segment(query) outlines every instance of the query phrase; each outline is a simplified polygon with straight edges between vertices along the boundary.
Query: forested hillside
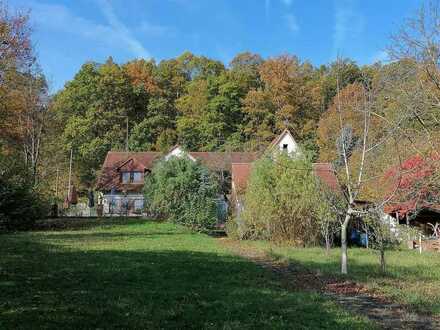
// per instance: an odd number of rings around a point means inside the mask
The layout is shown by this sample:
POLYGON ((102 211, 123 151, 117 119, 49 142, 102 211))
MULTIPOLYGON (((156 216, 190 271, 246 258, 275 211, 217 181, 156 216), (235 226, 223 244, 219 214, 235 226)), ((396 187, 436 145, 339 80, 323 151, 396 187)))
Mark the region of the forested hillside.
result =
POLYGON ((349 59, 318 68, 313 67, 310 63, 288 54, 266 59, 257 54, 247 53, 238 54, 227 66, 218 61, 187 52, 176 58, 160 61, 139 59, 121 64, 115 63, 110 56, 105 63, 85 63, 71 81, 54 96, 51 110, 57 119, 60 139, 65 155, 72 148, 77 158, 81 160, 79 172, 85 181, 92 181, 108 150, 126 150, 127 120, 129 133, 128 146, 130 151, 163 151, 177 143, 191 150, 209 151, 224 150, 244 151, 262 149, 285 128, 289 128, 297 140, 314 152, 314 157, 318 159, 317 129, 320 118, 330 104, 336 92, 336 78, 339 73, 339 88, 372 78, 375 72, 380 69, 380 65, 361 67, 349 59))
MULTIPOLYGON (((438 145, 438 115, 439 83, 437 42, 438 28, 434 26, 428 31, 422 26, 431 18, 424 16, 416 17, 391 39, 387 62, 360 66, 353 60, 340 58, 331 63, 317 67, 293 54, 285 54, 264 58, 258 54, 247 52, 238 54, 228 63, 186 52, 177 57, 158 61, 154 59, 134 59, 126 63, 116 63, 111 56, 103 63, 86 62, 65 86, 53 95, 49 95, 45 78, 39 67, 31 39, 32 31, 26 14, 11 15, 5 8, 1 16, 4 28, 4 39, 14 40, 1 52, 1 93, 2 101, 0 146, 3 155, 13 154, 25 163, 33 179, 52 195, 67 186, 70 152, 73 156, 73 183, 81 189, 94 186, 106 153, 110 150, 151 151, 164 151, 178 143, 189 150, 208 151, 252 151, 264 149, 283 129, 288 128, 314 161, 332 162, 341 174, 344 168, 343 150, 354 170, 362 163, 369 177, 381 177, 391 166, 416 154, 428 153, 438 145), (368 109, 368 135, 365 130, 364 109, 368 109), (361 144, 370 146, 365 154, 361 144)), ((369 181, 362 190, 369 196, 377 196, 377 182, 369 181)))

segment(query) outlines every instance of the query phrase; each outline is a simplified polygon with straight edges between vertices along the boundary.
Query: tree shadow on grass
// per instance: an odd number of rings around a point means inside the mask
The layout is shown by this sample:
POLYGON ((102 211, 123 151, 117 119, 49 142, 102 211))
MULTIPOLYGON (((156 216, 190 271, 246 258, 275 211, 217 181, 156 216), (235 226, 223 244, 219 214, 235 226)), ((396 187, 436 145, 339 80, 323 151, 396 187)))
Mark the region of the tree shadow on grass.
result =
POLYGON ((156 222, 161 222, 145 218, 116 217, 85 218, 80 218, 70 217, 68 218, 61 218, 47 219, 39 221, 35 224, 34 230, 38 231, 47 230, 57 231, 64 230, 82 230, 89 229, 97 227, 105 227, 122 226, 143 224, 149 222, 155 221, 156 222))
POLYGON ((71 329, 94 328, 141 328, 145 329, 170 328, 226 329, 231 328, 250 329, 267 328, 327 329, 366 328, 363 321, 349 317, 332 303, 313 293, 285 291, 268 273, 251 262, 234 256, 190 251, 170 251, 166 250, 148 251, 84 251, 68 250, 37 240, 33 236, 19 235, 0 241, 2 252, 0 260, 0 325, 1 329, 24 328, 58 328, 71 329))
MULTIPOLYGON (((159 232, 145 233, 141 232, 137 233, 133 232, 123 232, 125 231, 117 232, 87 232, 81 233, 81 240, 106 240, 123 239, 125 240, 134 238, 147 239, 160 239, 167 236, 172 237, 184 236, 188 236, 188 233, 166 232, 159 232)), ((69 240, 78 241, 78 234, 74 233, 67 233, 59 232, 55 234, 54 233, 39 236, 42 237, 49 242, 52 240, 69 240)))
MULTIPOLYGON (((375 287, 381 292, 385 292, 391 297, 396 297, 413 310, 423 314, 431 314, 440 312, 440 297, 430 290, 430 296, 426 296, 420 289, 427 290, 426 287, 433 284, 436 288, 439 277, 438 270, 434 269, 427 271, 427 267, 434 267, 431 265, 415 265, 402 259, 402 263, 398 264, 387 264, 387 270, 384 274, 380 269, 379 260, 375 260, 374 255, 369 259, 362 259, 358 254, 349 258, 349 275, 344 275, 340 274, 340 259, 333 256, 323 256, 307 260, 284 254, 271 251, 270 253, 273 258, 286 260, 296 268, 300 273, 302 268, 305 272, 314 273, 324 280, 333 281, 342 281, 351 280, 360 283, 366 283, 375 287), (409 286, 413 286, 410 292, 409 286)), ((360 253, 370 253, 366 250, 356 252, 360 253)))

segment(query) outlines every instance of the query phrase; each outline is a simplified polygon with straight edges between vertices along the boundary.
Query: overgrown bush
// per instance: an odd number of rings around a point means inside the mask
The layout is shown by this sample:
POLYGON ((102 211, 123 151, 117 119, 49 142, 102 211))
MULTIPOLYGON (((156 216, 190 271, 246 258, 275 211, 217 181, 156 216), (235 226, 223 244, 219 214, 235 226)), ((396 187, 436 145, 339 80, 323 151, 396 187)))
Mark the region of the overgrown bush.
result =
POLYGON ((312 170, 312 163, 305 157, 300 157, 294 160, 287 155, 279 154, 275 156, 263 158, 255 163, 245 195, 245 207, 238 227, 241 238, 258 239, 265 239, 280 242, 287 242, 294 245, 313 245, 319 242, 320 236, 320 230, 316 215, 315 209, 319 200, 317 196, 317 182, 312 170))
POLYGON ((217 221, 217 204, 216 200, 219 192, 219 187, 212 173, 198 162, 195 162, 185 157, 180 158, 172 157, 170 159, 159 162, 153 169, 151 175, 147 177, 145 184, 144 191, 147 207, 151 212, 165 216, 172 222, 179 223, 198 231, 204 231, 214 228, 217 221))
POLYGON ((47 215, 47 205, 41 193, 35 188, 33 180, 29 173, 21 164, 21 162, 0 156, 0 229, 13 230, 23 230, 32 228, 36 220, 42 218, 47 215))

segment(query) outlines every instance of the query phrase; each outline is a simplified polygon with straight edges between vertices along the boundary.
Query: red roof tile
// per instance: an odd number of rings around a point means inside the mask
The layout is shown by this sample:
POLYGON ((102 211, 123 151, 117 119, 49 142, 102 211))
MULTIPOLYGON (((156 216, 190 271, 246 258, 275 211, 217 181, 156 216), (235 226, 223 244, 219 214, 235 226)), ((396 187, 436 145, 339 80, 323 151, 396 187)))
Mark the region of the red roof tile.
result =
POLYGON ((122 165, 125 162, 131 159, 135 160, 144 166, 148 169, 151 169, 155 160, 163 154, 159 152, 119 152, 109 151, 104 162, 103 167, 113 167, 122 165))
MULTIPOLYGON (((110 190, 114 188, 117 190, 128 190, 136 188, 135 190, 140 190, 134 185, 122 185, 120 181, 120 171, 142 171, 153 168, 154 161, 160 158, 163 154, 158 152, 117 152, 109 151, 103 165, 100 176, 98 180, 97 189, 106 190, 110 190)), ((190 155, 212 170, 217 171, 225 170, 231 171, 231 163, 249 163, 257 160, 257 153, 251 152, 189 152, 190 155)))
POLYGON ((313 166, 313 170, 315 174, 321 181, 323 183, 334 192, 339 193, 341 193, 341 188, 339 182, 337 178, 336 173, 333 167, 330 163, 315 163, 311 166, 313 166))
POLYGON ((248 163, 233 163, 231 164, 232 168, 232 182, 234 186, 235 191, 238 195, 244 192, 247 186, 247 183, 249 179, 251 172, 252 168, 252 164, 248 163))
POLYGON ((224 170, 231 171, 231 167, 232 163, 251 163, 257 159, 257 153, 251 152, 190 152, 189 154, 193 157, 212 170, 224 170))
POLYGON ((104 162, 97 184, 97 189, 102 190, 109 191, 114 188, 118 191, 141 191, 143 184, 122 184, 120 177, 120 171, 138 171, 143 172, 147 169, 151 169, 155 160, 163 154, 159 152, 117 152, 109 151, 104 162))

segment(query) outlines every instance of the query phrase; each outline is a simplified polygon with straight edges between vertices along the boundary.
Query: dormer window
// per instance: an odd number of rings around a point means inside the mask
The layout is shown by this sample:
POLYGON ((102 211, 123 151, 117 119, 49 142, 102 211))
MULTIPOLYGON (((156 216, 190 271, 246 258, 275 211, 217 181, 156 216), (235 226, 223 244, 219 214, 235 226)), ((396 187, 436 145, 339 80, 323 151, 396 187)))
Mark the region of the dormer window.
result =
POLYGON ((138 183, 142 183, 142 172, 141 172, 135 171, 137 172, 122 172, 121 179, 123 184, 138 183))
POLYGON ((282 150, 287 152, 288 150, 288 144, 283 144, 282 149, 282 150))
POLYGON ((122 183, 126 184, 130 183, 130 172, 122 172, 122 183))

